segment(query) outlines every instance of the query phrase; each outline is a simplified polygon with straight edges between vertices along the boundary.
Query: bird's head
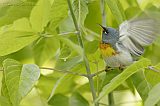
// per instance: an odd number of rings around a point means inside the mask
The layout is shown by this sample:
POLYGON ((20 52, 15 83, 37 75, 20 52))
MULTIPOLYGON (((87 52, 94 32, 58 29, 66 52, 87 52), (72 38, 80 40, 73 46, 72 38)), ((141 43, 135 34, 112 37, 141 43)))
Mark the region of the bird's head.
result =
POLYGON ((119 39, 118 32, 116 29, 108 27, 105 27, 99 24, 100 25, 102 29, 101 38, 101 43, 109 44, 114 45, 118 40, 119 39))

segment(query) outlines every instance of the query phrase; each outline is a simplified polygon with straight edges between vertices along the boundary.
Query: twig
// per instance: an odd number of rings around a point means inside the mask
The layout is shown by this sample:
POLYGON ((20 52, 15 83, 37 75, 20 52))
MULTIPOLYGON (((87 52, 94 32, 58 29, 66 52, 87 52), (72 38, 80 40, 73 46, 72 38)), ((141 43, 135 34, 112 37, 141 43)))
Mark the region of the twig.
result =
POLYGON ((100 70, 102 71, 99 71, 91 75, 93 77, 98 75, 106 71, 104 70, 100 70))
POLYGON ((76 72, 67 71, 59 70, 53 68, 43 67, 38 67, 41 69, 52 70, 58 72, 71 74, 80 76, 89 77, 85 74, 81 74, 76 72))
POLYGON ((76 31, 74 32, 66 32, 58 34, 59 35, 66 35, 73 34, 77 34, 79 32, 76 31))
POLYGON ((102 20, 102 24, 105 28, 106 26, 106 18, 105 5, 105 0, 101 0, 100 2, 102 3, 100 3, 101 7, 100 5, 101 9, 102 20))
MULTIPOLYGON (((95 106, 99 106, 98 105, 95 101, 96 101, 96 92, 94 86, 94 84, 91 74, 89 63, 87 58, 85 52, 83 52, 83 58, 85 65, 88 78, 90 86, 91 91, 92 93, 93 101, 95 106)), ((78 41, 80 46, 83 48, 84 48, 83 43, 81 36, 81 33, 79 28, 78 23, 74 14, 72 6, 70 0, 67 0, 70 12, 71 12, 71 15, 75 26, 75 30, 76 29, 78 33, 77 34, 78 41)))
POLYGON ((152 70, 152 71, 160 73, 160 70, 158 70, 153 66, 150 66, 146 67, 150 70, 152 70))

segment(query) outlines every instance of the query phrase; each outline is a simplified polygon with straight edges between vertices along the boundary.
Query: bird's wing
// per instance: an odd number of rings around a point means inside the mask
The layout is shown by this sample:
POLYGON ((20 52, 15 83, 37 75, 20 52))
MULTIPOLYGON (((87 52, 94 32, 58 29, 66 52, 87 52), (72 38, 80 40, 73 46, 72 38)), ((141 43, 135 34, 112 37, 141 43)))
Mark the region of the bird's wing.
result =
POLYGON ((146 19, 142 18, 144 19, 134 19, 127 21, 124 22, 120 25, 119 30, 119 39, 118 43, 128 49, 130 53, 134 55, 139 56, 143 53, 143 46, 146 46, 152 43, 156 38, 159 33, 160 35, 160 22, 150 18, 144 18, 146 19))

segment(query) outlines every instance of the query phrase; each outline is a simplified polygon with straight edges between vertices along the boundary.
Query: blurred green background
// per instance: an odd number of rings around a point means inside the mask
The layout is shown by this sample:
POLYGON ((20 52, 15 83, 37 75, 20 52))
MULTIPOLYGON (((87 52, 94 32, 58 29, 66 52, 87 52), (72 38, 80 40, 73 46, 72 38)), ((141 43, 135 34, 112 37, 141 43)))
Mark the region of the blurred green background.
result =
MULTIPOLYGON (((86 73, 83 60, 81 56, 77 53, 78 49, 77 47, 78 41, 75 32, 76 31, 69 11, 67 6, 67 2, 64 4, 66 0, 48 0, 54 9, 51 17, 54 17, 50 23, 46 25, 43 31, 38 35, 43 36, 28 45, 21 48, 21 49, 0 57, 0 65, 2 68, 2 62, 7 58, 11 58, 21 62, 25 64, 36 64, 39 66, 47 67, 51 67, 60 70, 66 70, 81 73, 86 73), (49 37, 45 37, 48 35, 60 36, 63 38, 49 37)), ((36 83, 34 87, 28 95, 21 102, 20 106, 49 106, 47 105, 56 106, 92 106, 92 97, 87 78, 48 70, 41 70, 41 75, 39 79, 36 83), (51 96, 52 97, 48 103, 47 99, 51 96)), ((79 26, 82 33, 82 37, 84 44, 85 52, 87 55, 92 73, 102 70, 106 67, 98 49, 99 43, 99 36, 101 30, 97 24, 98 23, 102 23, 101 4, 101 0, 71 0, 74 11, 78 22, 80 19, 79 26)), ((160 0, 105 0, 106 25, 111 27, 118 28, 119 24, 125 20, 130 19, 143 13, 148 14, 156 18, 160 18, 160 0)), ((39 23, 38 19, 48 14, 42 13, 44 11, 47 6, 38 4, 38 2, 44 0, 0 0, 0 34, 15 27, 13 25, 18 25, 18 19, 22 28, 25 23, 21 23, 20 20, 24 18, 24 17, 30 20, 33 20, 30 18, 34 13, 34 8, 39 8, 39 13, 35 14, 35 18, 33 21, 39 23)), ((138 92, 147 93, 149 92, 142 90, 147 89, 145 84, 137 83, 142 86, 138 88, 133 85, 131 80, 138 80, 138 78, 134 77, 136 78, 129 79, 120 85, 114 92, 114 97, 116 106, 143 106, 143 100, 138 92), (135 88, 139 89, 140 91, 136 90, 135 88)), ((151 60, 153 65, 159 64, 160 58, 160 36, 153 44, 145 48, 145 52, 143 56, 141 56, 151 60)), ((100 74, 98 78, 97 76, 94 80, 97 93, 101 92, 103 86, 109 83, 110 80, 120 73, 118 70, 113 72, 106 73, 100 74)), ((145 73, 145 77, 149 83, 151 80, 151 85, 157 84, 160 80, 160 74, 150 73, 145 73), (155 80, 156 81, 152 81, 153 76, 157 76, 155 80), (150 74, 153 74, 152 79, 150 75, 150 74)), ((107 96, 100 101, 100 106, 107 106, 108 102, 107 96)), ((1 70, 0 74, 0 78, 2 81, 3 73, 1 70)), ((142 73, 135 73, 143 77, 144 77, 142 73)), ((7 45, 12 39, 5 44, 7 45)), ((12 45, 8 47, 12 47, 12 45)), ((1 89, 1 82, 0 87, 1 89)))

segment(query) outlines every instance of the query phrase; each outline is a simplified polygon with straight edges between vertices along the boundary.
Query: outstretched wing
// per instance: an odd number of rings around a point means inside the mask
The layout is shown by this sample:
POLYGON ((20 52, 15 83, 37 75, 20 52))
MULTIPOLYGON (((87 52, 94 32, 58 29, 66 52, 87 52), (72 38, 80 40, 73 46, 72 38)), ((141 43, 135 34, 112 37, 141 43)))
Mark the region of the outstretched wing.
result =
POLYGON ((143 51, 143 46, 146 46, 152 43, 160 33, 160 22, 157 21, 153 19, 149 18, 144 18, 146 19, 142 18, 144 19, 134 19, 127 21, 124 22, 120 25, 119 30, 119 44, 121 45, 130 51, 130 53, 134 55, 139 56, 143 53, 144 49, 143 51))

